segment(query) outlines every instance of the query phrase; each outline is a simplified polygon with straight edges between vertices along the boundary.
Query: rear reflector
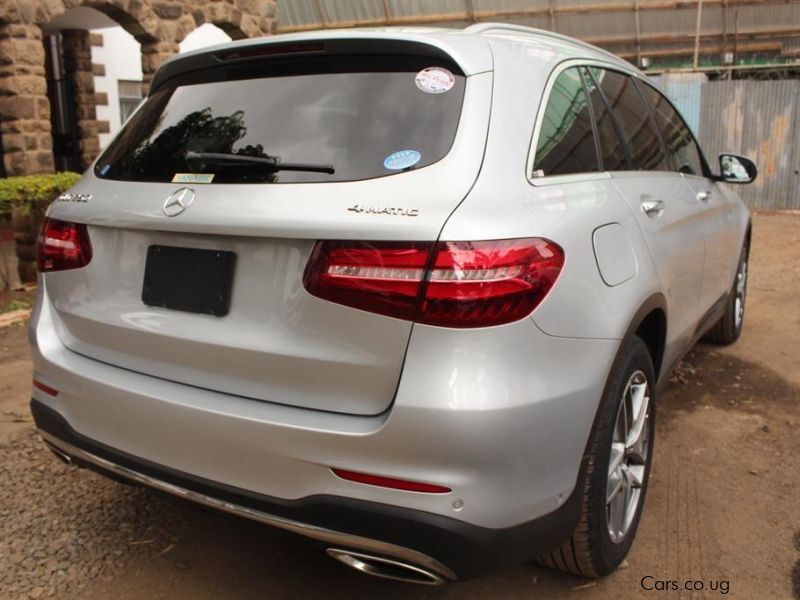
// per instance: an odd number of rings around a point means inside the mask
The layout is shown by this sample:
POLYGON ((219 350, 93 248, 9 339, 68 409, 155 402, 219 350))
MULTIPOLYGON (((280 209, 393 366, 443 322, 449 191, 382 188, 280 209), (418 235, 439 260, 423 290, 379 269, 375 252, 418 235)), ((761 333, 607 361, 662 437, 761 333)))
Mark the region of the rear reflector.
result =
POLYGON ((451 492, 451 489, 446 487, 437 485, 385 477, 332 468, 332 472, 339 477, 346 480, 364 484, 376 486, 416 492, 441 494, 451 492))
POLYGON ((92 256, 92 250, 86 225, 45 218, 37 245, 37 255, 39 271, 44 272, 55 271, 79 268, 88 264, 92 256))
POLYGON ((528 316, 543 299, 558 277, 564 262, 563 250, 553 242, 538 238, 469 242, 410 243, 323 241, 315 246, 304 277, 305 288, 313 295, 341 304, 385 315, 432 325, 460 328, 492 326, 512 322, 528 316))
POLYGON ((59 392, 55 389, 44 384, 34 379, 33 379, 32 383, 34 388, 38 389, 49 395, 53 396, 57 396, 59 392))

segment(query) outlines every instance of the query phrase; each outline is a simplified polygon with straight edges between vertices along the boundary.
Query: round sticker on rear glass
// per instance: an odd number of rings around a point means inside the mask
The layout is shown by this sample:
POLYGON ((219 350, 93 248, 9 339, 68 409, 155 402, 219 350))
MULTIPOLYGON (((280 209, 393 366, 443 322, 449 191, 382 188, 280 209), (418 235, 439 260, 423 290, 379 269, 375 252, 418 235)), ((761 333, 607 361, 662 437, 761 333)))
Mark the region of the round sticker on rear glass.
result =
POLYGON ((407 169, 417 164, 421 159, 421 153, 415 150, 401 150, 386 157, 383 163, 384 168, 391 170, 400 170, 407 169))
POLYGON ((455 82, 455 76, 448 70, 441 67, 429 67, 418 72, 415 78, 416 85, 421 90, 427 93, 436 94, 444 93, 450 90, 453 86, 455 82))

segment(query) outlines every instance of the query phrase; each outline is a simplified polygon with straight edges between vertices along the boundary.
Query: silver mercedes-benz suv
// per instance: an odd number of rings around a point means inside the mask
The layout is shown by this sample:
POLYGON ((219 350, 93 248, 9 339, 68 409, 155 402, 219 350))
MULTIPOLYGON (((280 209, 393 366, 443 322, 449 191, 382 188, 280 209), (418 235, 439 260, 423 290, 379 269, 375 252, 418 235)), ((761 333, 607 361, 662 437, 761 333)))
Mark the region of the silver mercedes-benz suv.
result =
POLYGON ((496 565, 537 559, 553 567, 588 576, 606 575, 620 563, 632 545, 646 495, 658 393, 677 360, 702 336, 723 344, 737 340, 742 326, 750 233, 749 212, 727 184, 753 181, 756 165, 739 155, 722 155, 715 175, 679 113, 651 81, 627 63, 595 47, 552 33, 505 25, 479 24, 463 30, 399 29, 316 32, 241 41, 175 57, 156 73, 147 98, 76 186, 51 205, 39 239, 39 292, 30 330, 35 366, 31 409, 41 435, 61 459, 320 540, 334 558, 369 574, 432 584, 473 576, 496 565))

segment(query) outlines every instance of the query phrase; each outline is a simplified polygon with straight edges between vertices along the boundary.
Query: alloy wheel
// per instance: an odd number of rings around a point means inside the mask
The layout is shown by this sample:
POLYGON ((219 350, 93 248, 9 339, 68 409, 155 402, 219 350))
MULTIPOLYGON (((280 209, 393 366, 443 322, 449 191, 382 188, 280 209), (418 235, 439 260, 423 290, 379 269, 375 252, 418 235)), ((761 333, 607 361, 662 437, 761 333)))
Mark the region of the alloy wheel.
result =
POLYGON ((645 479, 650 442, 649 422, 650 416, 650 393, 648 380, 644 372, 638 369, 630 377, 625 387, 614 428, 609 461, 606 495, 606 512, 609 535, 614 543, 622 543, 634 520, 641 500, 642 490, 645 479))
POLYGON ((746 296, 747 270, 747 259, 745 255, 742 260, 737 274, 734 304, 734 323, 736 331, 740 328, 742 323, 746 296))

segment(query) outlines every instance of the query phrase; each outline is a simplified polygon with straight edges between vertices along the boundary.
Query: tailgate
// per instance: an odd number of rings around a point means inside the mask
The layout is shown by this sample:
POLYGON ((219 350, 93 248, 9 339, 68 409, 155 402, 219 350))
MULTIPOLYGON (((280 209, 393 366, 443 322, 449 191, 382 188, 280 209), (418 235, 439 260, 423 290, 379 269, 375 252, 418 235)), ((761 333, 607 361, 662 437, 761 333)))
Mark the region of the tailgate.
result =
POLYGON ((165 200, 183 187, 179 183, 123 181, 87 174, 71 192, 92 195, 88 202, 54 202, 48 217, 87 224, 93 252, 91 262, 83 268, 43 274, 43 284, 55 309, 57 334, 67 347, 88 357, 157 377, 254 399, 322 410, 369 415, 387 410, 395 394, 412 323, 349 308, 311 296, 303 287, 303 273, 316 240, 325 239, 436 241, 446 219, 468 192, 479 171, 485 142, 491 96, 491 72, 468 77, 458 129, 448 155, 429 167, 368 180, 325 183, 249 184, 222 183, 191 185, 195 200, 180 214, 171 218, 164 213, 165 200), (223 317, 144 304, 142 297, 148 250, 152 245, 236 253, 229 310, 223 317))

